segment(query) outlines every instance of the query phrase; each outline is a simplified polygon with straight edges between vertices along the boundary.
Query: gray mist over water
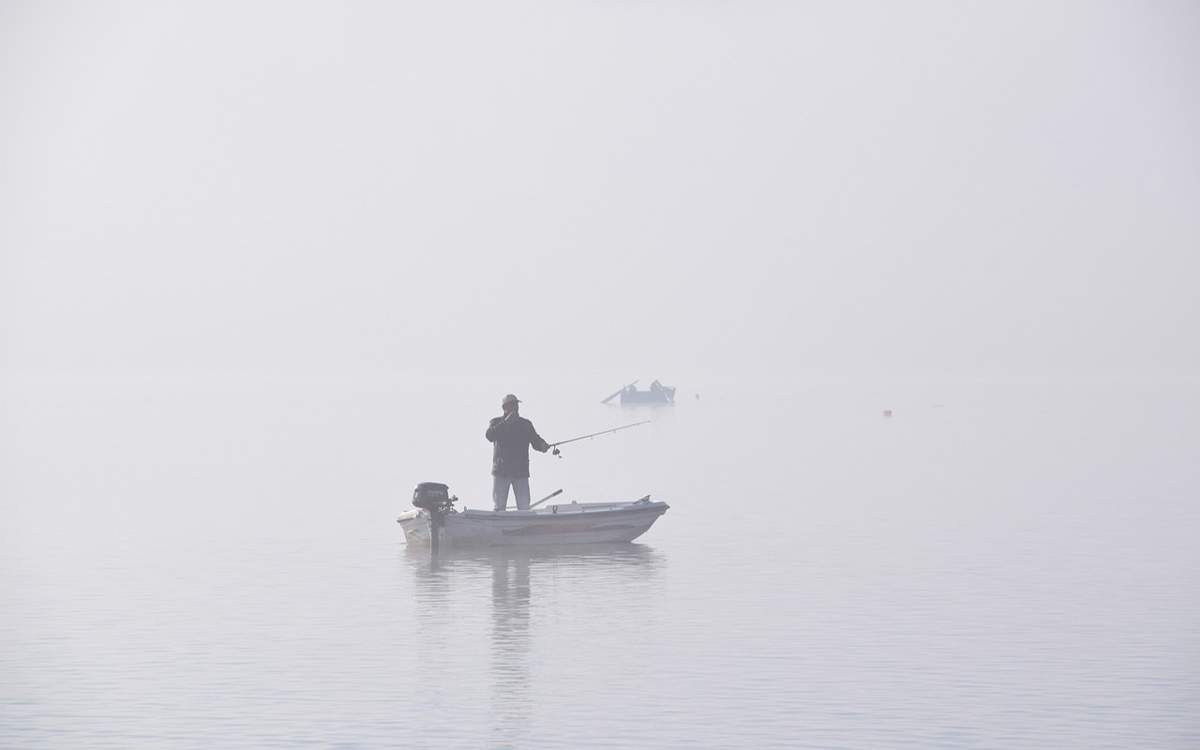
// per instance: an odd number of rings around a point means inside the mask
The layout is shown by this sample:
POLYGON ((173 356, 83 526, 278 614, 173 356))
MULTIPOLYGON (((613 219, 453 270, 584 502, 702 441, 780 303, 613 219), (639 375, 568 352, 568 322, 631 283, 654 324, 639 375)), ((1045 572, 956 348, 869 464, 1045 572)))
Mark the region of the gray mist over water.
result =
MULTIPOLYGON (((565 458, 533 457, 534 496, 562 487, 570 500, 633 499, 649 492, 673 507, 637 544, 617 548, 454 555, 434 566, 425 551, 405 549, 394 521, 417 480, 447 481, 468 507, 487 508, 489 447, 481 433, 499 381, 445 387, 445 400, 431 404, 428 384, 289 388, 113 390, 6 400, 6 497, 0 579, 4 608, 0 674, 5 745, 22 746, 393 745, 411 747, 705 746, 828 747, 1188 747, 1195 744, 1200 601, 1195 559, 1200 403, 1193 388, 1003 386, 890 389, 891 420, 863 402, 883 403, 879 389, 839 386, 805 387, 751 403, 740 390, 716 386, 672 409, 655 411, 651 425, 564 449, 565 458)), ((586 400, 599 383, 533 385, 524 411, 550 439, 645 414, 586 400)))
POLYGON ((456 4, 419 9, 374 5, 6 5, 0 12, 0 746, 25 747, 402 746, 409 747, 1193 747, 1200 743, 1199 558, 1200 339, 1195 300, 1200 194, 1200 14, 1190 2, 816 7, 764 3, 456 4), (673 507, 636 545, 450 556, 436 563, 403 545, 395 520, 416 481, 446 481, 469 508, 489 506, 487 420, 511 390, 545 438, 557 440, 647 417, 654 423, 533 458, 533 493, 587 501, 655 496, 673 507), (635 376, 680 387, 673 409, 631 410, 596 402, 635 376))

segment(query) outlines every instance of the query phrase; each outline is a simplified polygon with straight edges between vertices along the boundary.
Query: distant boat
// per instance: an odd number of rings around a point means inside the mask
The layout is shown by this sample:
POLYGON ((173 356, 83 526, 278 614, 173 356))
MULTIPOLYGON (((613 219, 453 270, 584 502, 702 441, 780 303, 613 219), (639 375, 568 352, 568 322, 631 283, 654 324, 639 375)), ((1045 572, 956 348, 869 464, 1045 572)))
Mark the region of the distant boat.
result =
POLYGON ((647 390, 640 390, 636 388, 637 381, 630 383, 600 402, 607 403, 619 396, 621 404, 674 405, 676 388, 663 385, 656 379, 647 390))
MULTIPOLYGON (((590 503, 567 503, 529 510, 501 511, 471 510, 447 510, 439 538, 441 543, 452 547, 592 544, 629 542, 644 534, 670 506, 664 502, 652 500, 647 496, 632 502, 590 503)), ((397 519, 409 544, 426 545, 430 543, 430 512, 425 509, 414 509, 401 514, 397 519)))

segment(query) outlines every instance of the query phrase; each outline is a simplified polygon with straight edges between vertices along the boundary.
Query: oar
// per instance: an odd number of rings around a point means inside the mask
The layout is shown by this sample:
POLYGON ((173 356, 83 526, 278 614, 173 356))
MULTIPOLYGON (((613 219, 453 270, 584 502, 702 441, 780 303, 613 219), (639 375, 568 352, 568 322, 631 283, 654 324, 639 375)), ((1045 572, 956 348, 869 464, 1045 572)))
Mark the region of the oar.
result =
POLYGON ((640 381, 636 380, 628 385, 624 386, 620 389, 609 396, 599 403, 606 404, 614 398, 621 394, 625 389, 635 385, 640 381))
POLYGON ((559 489, 554 492, 541 499, 529 506, 531 509, 557 496, 563 492, 563 489, 559 489))

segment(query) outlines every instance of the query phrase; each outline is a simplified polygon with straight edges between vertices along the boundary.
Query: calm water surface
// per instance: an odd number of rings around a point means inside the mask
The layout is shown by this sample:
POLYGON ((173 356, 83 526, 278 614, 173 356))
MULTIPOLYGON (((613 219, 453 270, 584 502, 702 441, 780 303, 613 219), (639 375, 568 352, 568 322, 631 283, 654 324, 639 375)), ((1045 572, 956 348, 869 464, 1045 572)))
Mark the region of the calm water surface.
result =
POLYGON ((0 399, 0 747, 801 747, 1200 748, 1200 470, 1200 394, 1194 386, 789 386, 749 400, 735 383, 684 389, 674 410, 632 411, 595 403, 616 384, 269 382, 7 383, 0 399), (509 389, 527 399, 523 411, 551 441, 651 416, 653 425, 567 447, 563 460, 534 456, 534 496, 563 487, 568 500, 634 499, 649 492, 673 507, 639 543, 610 547, 449 555, 438 561, 404 546, 394 519, 417 481, 446 481, 469 507, 488 507, 490 453, 482 430, 509 389))

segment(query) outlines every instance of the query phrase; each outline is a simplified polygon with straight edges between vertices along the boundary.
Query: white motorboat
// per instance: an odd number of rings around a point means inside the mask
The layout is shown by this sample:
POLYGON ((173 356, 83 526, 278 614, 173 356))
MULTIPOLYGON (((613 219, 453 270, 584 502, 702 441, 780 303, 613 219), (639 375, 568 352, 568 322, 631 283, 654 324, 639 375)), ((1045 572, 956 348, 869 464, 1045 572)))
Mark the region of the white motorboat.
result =
MULTIPOLYGON (((440 543, 455 546, 496 546, 594 544, 632 541, 646 532, 670 506, 664 502, 652 500, 647 496, 632 502, 592 503, 572 502, 527 510, 493 511, 446 508, 441 512, 440 543)), ((421 508, 404 512, 397 519, 409 544, 430 544, 431 509, 421 508)))

